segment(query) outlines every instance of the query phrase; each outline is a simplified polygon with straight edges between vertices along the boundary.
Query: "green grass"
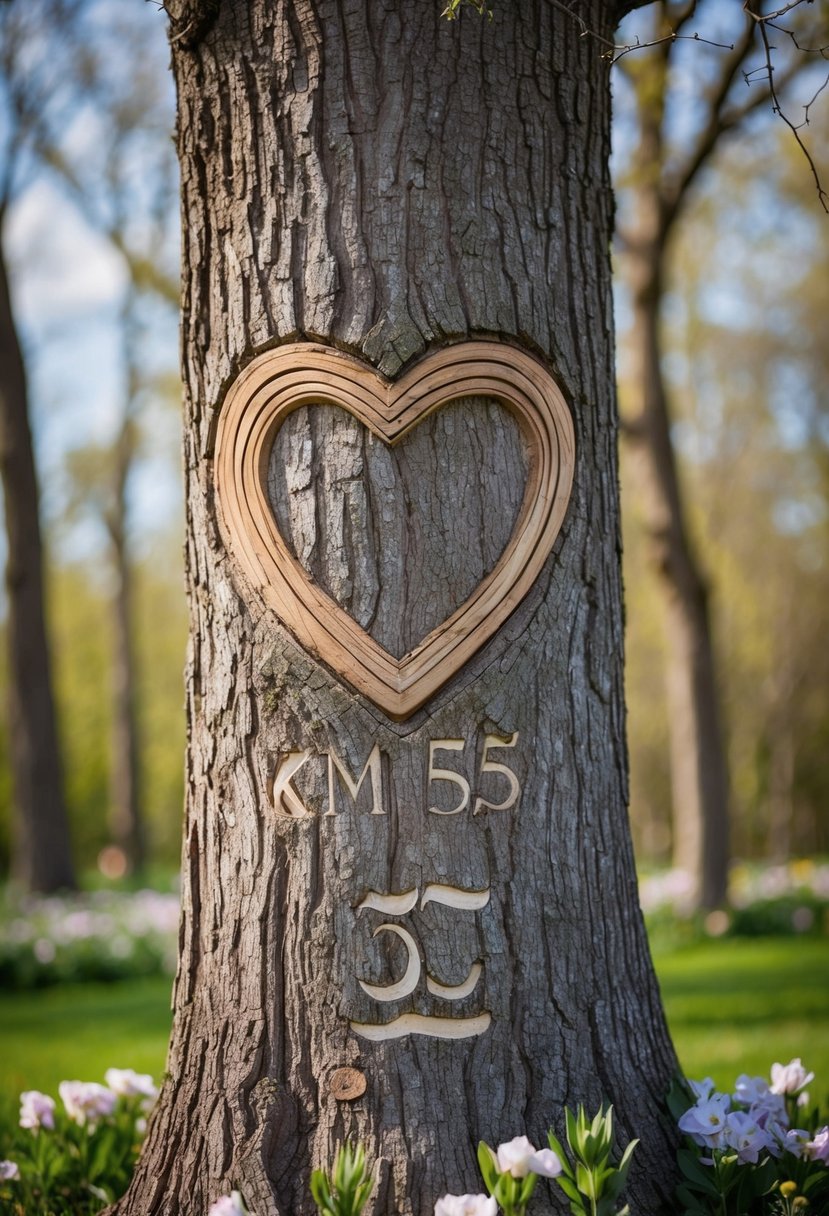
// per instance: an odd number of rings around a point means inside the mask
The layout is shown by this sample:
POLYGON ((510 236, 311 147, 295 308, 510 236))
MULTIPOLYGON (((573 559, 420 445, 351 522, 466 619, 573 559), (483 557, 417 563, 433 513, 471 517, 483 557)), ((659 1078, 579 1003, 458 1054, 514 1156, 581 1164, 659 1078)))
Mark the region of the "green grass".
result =
MULTIPOLYGON (((708 941, 657 954, 655 959, 677 1052, 687 1074, 697 1079, 710 1074, 720 1087, 730 1088, 737 1073, 767 1074, 771 1063, 798 1056, 818 1074, 812 1097, 823 1099, 829 1092, 829 940, 791 937, 708 941)), ((29 1087, 56 1094, 60 1079, 102 1080, 107 1066, 126 1067, 162 1076, 170 1023, 168 978, 157 978, 109 984, 70 985, 0 997, 0 1095, 10 1097, 29 1087)))
POLYGON ((719 1087, 730 1089, 737 1074, 768 1075, 771 1063, 798 1057, 817 1074, 811 1097, 822 1100, 829 1094, 829 939, 782 937, 709 941, 654 955, 672 1035, 685 1074, 697 1080, 710 1075, 719 1087))
POLYGON ((151 1073, 157 1081, 163 1072, 171 1019, 170 1008, 171 980, 165 976, 106 984, 67 985, 0 996, 0 1095, 16 1095, 24 1089, 38 1089, 56 1096, 58 1083, 63 1079, 96 1080, 102 1082, 105 1070, 110 1066, 151 1073))

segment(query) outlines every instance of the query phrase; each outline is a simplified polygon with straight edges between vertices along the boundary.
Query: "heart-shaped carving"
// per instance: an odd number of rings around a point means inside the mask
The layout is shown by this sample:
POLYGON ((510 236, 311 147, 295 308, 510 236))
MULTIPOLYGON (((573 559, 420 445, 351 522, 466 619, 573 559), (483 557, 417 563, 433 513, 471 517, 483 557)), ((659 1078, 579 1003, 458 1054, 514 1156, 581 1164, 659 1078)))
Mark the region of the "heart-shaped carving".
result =
POLYGON ((328 347, 311 343, 286 345, 255 358, 231 387, 220 415, 216 441, 215 472, 221 530, 226 546, 256 595, 274 611, 302 645, 394 719, 405 720, 437 692, 496 631, 528 592, 549 555, 564 517, 573 481, 575 446, 572 420, 560 390, 541 362, 526 353, 502 343, 475 341, 449 346, 424 358, 395 382, 387 382, 368 364, 328 347), (473 396, 493 397, 515 415, 529 449, 529 466, 524 498, 512 535, 498 562, 466 601, 412 650, 398 659, 386 651, 335 603, 298 562, 278 529, 268 494, 268 467, 275 436, 288 414, 303 406, 330 403, 345 409, 392 447, 428 415, 457 399, 473 396))

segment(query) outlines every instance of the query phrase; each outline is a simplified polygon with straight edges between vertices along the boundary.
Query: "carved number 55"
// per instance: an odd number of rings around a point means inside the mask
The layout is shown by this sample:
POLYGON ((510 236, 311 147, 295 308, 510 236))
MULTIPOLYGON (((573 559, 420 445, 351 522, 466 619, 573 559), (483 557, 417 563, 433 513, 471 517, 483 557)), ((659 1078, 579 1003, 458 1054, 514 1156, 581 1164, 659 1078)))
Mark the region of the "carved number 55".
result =
MULTIPOLYGON (((492 734, 485 735, 480 774, 497 773, 508 782, 505 798, 499 802, 492 802, 481 796, 476 797, 472 814, 477 814, 486 809, 496 811, 509 810, 516 804, 520 795, 520 785, 516 774, 507 765, 489 759, 489 750, 515 747, 518 741, 518 731, 506 737, 492 734)), ((433 805, 428 807, 429 812, 438 815, 452 815, 460 813, 469 805, 471 797, 470 784, 464 776, 454 770, 436 766, 435 753, 440 751, 449 752, 463 752, 466 742, 462 739, 439 739, 430 741, 428 781, 430 788, 432 782, 443 781, 456 785, 461 799, 448 811, 433 805)))

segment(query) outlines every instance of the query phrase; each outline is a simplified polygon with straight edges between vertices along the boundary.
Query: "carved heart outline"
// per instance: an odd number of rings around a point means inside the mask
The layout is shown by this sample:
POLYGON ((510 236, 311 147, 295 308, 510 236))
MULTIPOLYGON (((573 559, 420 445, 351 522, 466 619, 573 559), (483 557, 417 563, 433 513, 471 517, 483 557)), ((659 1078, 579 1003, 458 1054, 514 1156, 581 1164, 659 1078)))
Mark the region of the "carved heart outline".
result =
POLYGON ((301 645, 396 721, 407 719, 449 681, 494 634, 528 593, 549 555, 562 524, 571 493, 575 463, 575 439, 571 415, 559 387, 538 359, 508 344, 480 340, 447 346, 422 358, 396 381, 387 381, 367 363, 330 347, 311 342, 282 345, 255 358, 231 386, 222 408, 217 429, 214 470, 220 529, 226 548, 257 598, 276 614, 301 645), (267 490, 269 460, 277 431, 291 412, 305 405, 337 405, 348 411, 391 448, 430 414, 462 397, 492 397, 515 415, 530 452, 525 496, 511 536, 497 563, 467 600, 412 650, 398 660, 377 643, 316 582, 292 554, 278 527, 267 490))

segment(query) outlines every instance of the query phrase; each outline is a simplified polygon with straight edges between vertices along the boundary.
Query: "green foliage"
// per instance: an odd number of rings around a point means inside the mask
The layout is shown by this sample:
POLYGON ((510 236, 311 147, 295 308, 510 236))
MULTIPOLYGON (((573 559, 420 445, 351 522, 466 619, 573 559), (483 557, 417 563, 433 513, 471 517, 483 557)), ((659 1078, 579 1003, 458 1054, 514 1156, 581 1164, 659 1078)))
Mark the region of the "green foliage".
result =
MULTIPOLYGON (((49 579, 49 617, 54 658, 57 709, 74 856, 79 869, 94 867, 100 849, 109 842, 110 766, 112 724, 111 639, 108 592, 96 566, 66 565, 52 569, 49 579)), ((135 571, 135 646, 138 676, 137 700, 139 729, 141 790, 153 858, 170 866, 177 865, 180 849, 185 721, 183 706, 183 674, 186 633, 186 606, 183 592, 178 541, 159 539, 152 562, 139 563, 135 571)), ((9 866, 11 788, 4 725, 0 720, 0 873, 9 866)), ((5 658, 0 659, 0 688, 5 687, 5 658)))
POLYGON ((617 1208, 617 1204, 626 1184, 632 1156, 639 1140, 633 1140, 627 1145, 618 1165, 613 1164, 613 1106, 602 1106, 591 1121, 581 1105, 575 1116, 568 1108, 565 1112, 567 1144, 570 1150, 569 1156, 551 1130, 548 1134, 549 1146, 562 1162, 562 1173, 554 1180, 569 1200, 569 1211, 575 1216, 628 1216, 629 1207, 617 1208))
MULTIPOLYGON (((752 1147, 750 1140, 729 1139, 722 1133, 712 1134, 703 1145, 696 1142, 697 1136, 686 1135, 677 1153, 677 1164, 682 1177, 675 1191, 680 1216, 788 1216, 796 1212, 824 1212, 829 1201, 829 1170, 825 1162, 801 1150, 793 1151, 785 1136, 788 1127, 797 1127, 802 1140, 810 1140, 825 1121, 818 1107, 813 1107, 809 1113, 798 1107, 796 1091, 785 1097, 786 1114, 750 1113, 751 1136, 770 1136, 772 1141, 759 1141, 752 1147), (734 1143, 742 1144, 740 1151, 730 1145, 734 1143)), ((667 1096, 668 1107, 676 1122, 698 1101, 703 1102, 681 1078, 676 1078, 667 1096)), ((727 1104, 731 1109, 726 1117, 729 1124, 734 1112, 748 1112, 749 1104, 735 1096, 727 1104)), ((746 1113, 738 1113, 737 1118, 746 1118, 746 1113)))
POLYGON ((485 16, 492 21, 493 13, 493 9, 487 0, 448 0, 447 6, 440 15, 450 21, 458 19, 465 5, 469 6, 473 9, 481 16, 485 16))
POLYGON ((330 1174, 322 1170, 313 1170, 310 1181, 310 1187, 313 1198, 322 1216, 359 1216, 366 1204, 372 1188, 372 1182, 366 1164, 365 1152, 362 1146, 346 1143, 338 1151, 330 1174))
POLYGON ((118 1198, 127 1188, 140 1148, 145 1120, 142 1099, 138 1097, 119 1097, 114 1114, 81 1124, 71 1119, 59 1104, 55 1111, 53 1128, 42 1127, 34 1131, 17 1126, 14 1112, 8 1108, 0 1113, 0 1158, 14 1162, 20 1174, 16 1179, 0 1183, 0 1210, 12 1216, 90 1216, 118 1198))
POLYGON ((5 991, 69 982, 115 980, 166 973, 172 975, 175 970, 179 913, 179 895, 144 889, 134 892, 101 891, 64 897, 22 898, 11 890, 0 892, 0 985, 5 991))

